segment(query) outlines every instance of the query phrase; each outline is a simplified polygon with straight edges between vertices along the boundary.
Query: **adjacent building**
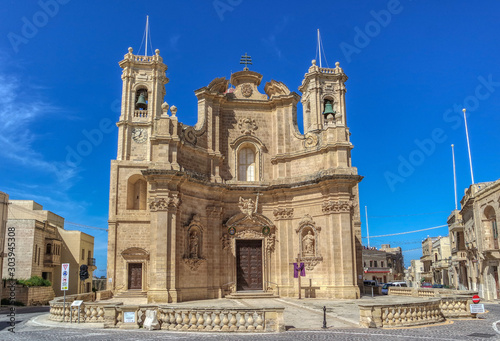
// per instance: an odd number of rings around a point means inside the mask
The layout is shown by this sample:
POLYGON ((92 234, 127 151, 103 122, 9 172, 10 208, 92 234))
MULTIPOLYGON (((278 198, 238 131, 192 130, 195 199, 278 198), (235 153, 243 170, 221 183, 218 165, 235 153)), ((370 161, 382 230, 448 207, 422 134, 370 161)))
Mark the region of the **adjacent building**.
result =
POLYGON ((406 279, 408 283, 409 286, 414 287, 420 287, 422 280, 423 264, 421 260, 411 260, 411 264, 408 270, 408 276, 406 279))
POLYGON ((449 268, 451 264, 451 255, 450 238, 447 236, 443 237, 439 237, 434 240, 432 244, 432 262, 431 269, 433 274, 433 278, 432 283, 441 284, 445 286, 449 286, 450 284, 449 268))
POLYGON ((363 259, 363 280, 375 280, 380 283, 384 283, 398 281, 403 281, 405 277, 404 270, 404 264, 402 252, 400 247, 391 248, 389 244, 383 244, 380 249, 373 247, 363 247, 362 253, 363 259))
POLYGON ((174 302, 221 297, 226 293, 278 291, 281 296, 298 297, 298 281, 294 276, 294 263, 305 264, 305 278, 302 282, 316 287, 316 297, 359 298, 363 271, 358 186, 361 179, 351 161, 351 134, 347 125, 345 98, 347 76, 337 62, 335 68, 321 68, 313 60, 299 88, 301 95, 291 91, 282 82, 271 80, 259 89, 263 76, 247 68, 232 74, 230 79, 221 76, 196 91, 198 122, 193 127, 180 123, 179 116, 193 115, 164 102, 167 67, 157 50, 154 56, 135 55, 131 47, 121 62, 123 87, 121 115, 118 122, 118 159, 111 161, 107 278, 108 288, 117 293, 139 291, 146 294, 149 302, 174 302), (297 105, 300 101, 303 108, 303 134, 297 124, 297 105))
MULTIPOLYGON (((464 254, 459 251, 452 261, 459 265, 456 269, 457 274, 466 277, 458 280, 470 289, 479 291, 481 297, 492 300, 500 298, 500 282, 499 278, 500 254, 497 217, 500 213, 500 180, 492 182, 485 182, 472 185, 466 190, 461 202, 461 212, 455 212, 455 219, 452 224, 462 225, 460 228, 453 226, 453 231, 463 230, 463 238, 465 246, 465 259, 463 258, 464 254)), ((462 250, 461 239, 455 240, 458 250, 462 250)), ((457 234, 459 239, 462 234, 457 234)))
MULTIPOLYGON (((64 231, 64 218, 50 211, 46 210, 39 204, 31 200, 10 200, 7 226, 15 229, 16 237, 16 266, 15 279, 27 279, 33 276, 38 276, 51 282, 56 296, 62 295, 61 286, 61 263, 70 263, 70 277, 68 294, 73 294, 91 291, 92 272, 95 268, 95 261, 92 257, 93 251, 94 237, 79 231, 64 231), (79 271, 82 264, 89 265, 89 279, 82 284, 79 277, 79 271)), ((8 263, 3 262, 3 273, 7 273, 8 263)))

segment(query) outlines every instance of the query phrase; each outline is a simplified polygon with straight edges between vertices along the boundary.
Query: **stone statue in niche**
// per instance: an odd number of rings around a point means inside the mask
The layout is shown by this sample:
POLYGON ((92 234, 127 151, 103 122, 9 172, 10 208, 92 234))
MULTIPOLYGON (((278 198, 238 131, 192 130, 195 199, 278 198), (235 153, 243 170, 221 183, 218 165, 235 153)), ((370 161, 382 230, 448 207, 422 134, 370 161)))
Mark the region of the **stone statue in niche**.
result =
POLYGON ((309 232, 302 238, 302 255, 305 256, 314 256, 315 252, 314 251, 315 244, 314 246, 315 239, 314 236, 311 231, 307 231, 309 232))
POLYGON ((197 231, 193 231, 190 235, 190 257, 193 258, 198 258, 199 240, 198 232, 197 231))

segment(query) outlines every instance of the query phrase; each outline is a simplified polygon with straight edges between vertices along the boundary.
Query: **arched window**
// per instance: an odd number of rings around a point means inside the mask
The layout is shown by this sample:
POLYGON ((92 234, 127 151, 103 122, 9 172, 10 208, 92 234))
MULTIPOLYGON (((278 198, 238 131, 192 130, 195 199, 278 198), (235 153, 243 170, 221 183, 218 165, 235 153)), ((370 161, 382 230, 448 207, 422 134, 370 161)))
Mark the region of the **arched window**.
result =
POLYGON ((499 248, 497 219, 496 218, 495 210, 490 206, 489 206, 485 209, 484 214, 487 221, 486 226, 491 229, 492 241, 493 242, 491 246, 494 250, 499 248))
POLYGON ((134 175, 129 178, 127 186, 127 209, 132 210, 146 210, 147 192, 147 182, 139 175, 134 175))
POLYGON ((255 152, 252 148, 248 147, 244 147, 239 151, 238 160, 238 181, 255 181, 256 175, 256 171, 255 152))

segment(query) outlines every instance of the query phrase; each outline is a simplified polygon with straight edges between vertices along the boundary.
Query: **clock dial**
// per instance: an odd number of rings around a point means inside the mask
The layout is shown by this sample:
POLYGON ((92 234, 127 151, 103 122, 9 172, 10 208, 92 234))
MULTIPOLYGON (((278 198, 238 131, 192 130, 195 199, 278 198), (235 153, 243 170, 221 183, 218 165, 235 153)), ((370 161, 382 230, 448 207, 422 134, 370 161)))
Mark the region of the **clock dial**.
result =
POLYGON ((132 138, 135 142, 140 143, 142 143, 146 141, 148 136, 146 135, 148 135, 146 130, 142 128, 133 128, 132 131, 132 138))

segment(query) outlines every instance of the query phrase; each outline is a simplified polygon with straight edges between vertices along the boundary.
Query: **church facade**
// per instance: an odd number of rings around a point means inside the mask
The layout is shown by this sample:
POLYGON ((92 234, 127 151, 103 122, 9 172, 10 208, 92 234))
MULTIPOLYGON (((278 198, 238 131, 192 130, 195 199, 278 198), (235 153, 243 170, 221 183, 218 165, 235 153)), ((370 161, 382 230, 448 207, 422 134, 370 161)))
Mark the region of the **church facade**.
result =
POLYGON ((256 294, 269 292, 286 297, 298 297, 300 283, 294 276, 294 263, 304 263, 305 275, 302 279, 301 293, 320 298, 359 298, 362 281, 362 256, 358 185, 362 178, 351 164, 350 132, 346 124, 345 87, 346 76, 337 62, 336 68, 320 68, 313 60, 299 88, 301 95, 291 91, 283 83, 272 80, 265 84, 262 94, 259 90, 263 75, 247 69, 232 74, 230 79, 216 78, 210 84, 195 91, 198 102, 198 121, 193 127, 182 124, 177 116, 177 108, 164 102, 168 80, 165 75, 167 68, 157 50, 155 56, 138 56, 130 49, 121 62, 123 87, 121 115, 118 122, 118 158, 111 161, 108 256, 108 288, 115 292, 140 291, 147 294, 149 303, 175 302, 222 297, 228 294, 251 292, 256 294), (303 134, 297 124, 297 104, 303 105, 303 134))

